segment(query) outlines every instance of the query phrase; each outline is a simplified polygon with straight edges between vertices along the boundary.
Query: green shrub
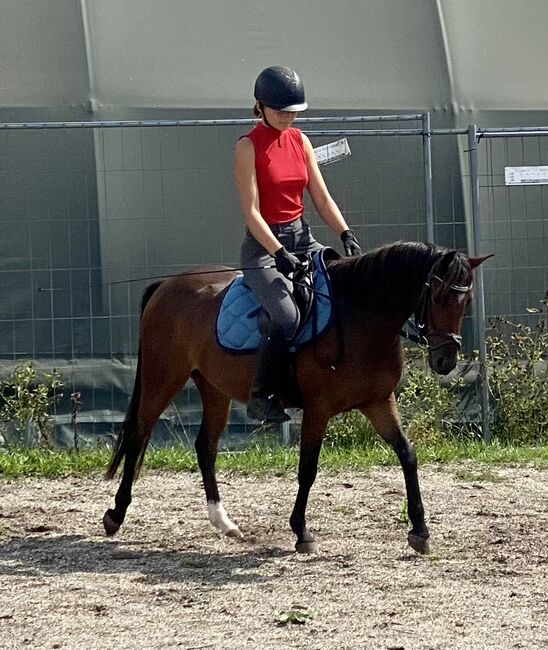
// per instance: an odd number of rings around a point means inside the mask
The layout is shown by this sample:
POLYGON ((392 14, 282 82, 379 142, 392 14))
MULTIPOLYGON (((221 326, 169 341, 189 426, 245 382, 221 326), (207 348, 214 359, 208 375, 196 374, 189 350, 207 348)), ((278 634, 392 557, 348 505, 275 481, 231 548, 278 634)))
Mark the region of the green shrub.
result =
MULTIPOLYGON (((490 321, 490 335, 487 339, 487 363, 493 422, 492 432, 494 437, 505 442, 534 444, 540 442, 546 442, 548 435, 548 379, 546 365, 548 346, 548 338, 544 315, 541 310, 532 309, 528 311, 541 314, 537 326, 532 328, 528 326, 514 323, 501 318, 495 318, 490 321)), ((547 300, 543 301, 546 310, 547 300)))
POLYGON ((57 392, 63 385, 59 373, 54 369, 50 372, 38 371, 33 361, 26 360, 16 366, 7 379, 0 381, 0 425, 4 434, 5 442, 8 438, 10 425, 15 426, 16 438, 13 442, 22 444, 25 430, 36 429, 38 440, 32 441, 27 433, 26 445, 36 442, 49 447, 53 447, 50 410, 52 406, 62 395, 57 392))
POLYGON ((430 371, 427 361, 427 352, 421 348, 410 352, 405 374, 397 391, 397 400, 404 430, 413 441, 428 442, 434 442, 446 436, 464 432, 466 428, 460 424, 460 415, 457 407, 459 392, 463 385, 462 379, 455 378, 442 385, 437 376, 430 371))
POLYGON ((370 423, 359 411, 351 411, 339 415, 333 418, 330 422, 327 428, 324 445, 328 447, 350 448, 355 447, 370 447, 380 443, 380 439, 370 423))

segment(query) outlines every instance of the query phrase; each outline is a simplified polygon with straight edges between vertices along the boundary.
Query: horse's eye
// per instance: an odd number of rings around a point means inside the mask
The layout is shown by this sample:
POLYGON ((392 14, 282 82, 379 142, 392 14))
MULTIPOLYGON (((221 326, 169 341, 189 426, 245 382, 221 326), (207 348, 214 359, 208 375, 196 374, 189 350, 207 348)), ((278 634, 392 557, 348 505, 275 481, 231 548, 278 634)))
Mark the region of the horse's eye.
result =
POLYGON ((437 305, 447 304, 451 298, 451 291, 444 291, 441 287, 436 291, 432 291, 432 302, 437 305))

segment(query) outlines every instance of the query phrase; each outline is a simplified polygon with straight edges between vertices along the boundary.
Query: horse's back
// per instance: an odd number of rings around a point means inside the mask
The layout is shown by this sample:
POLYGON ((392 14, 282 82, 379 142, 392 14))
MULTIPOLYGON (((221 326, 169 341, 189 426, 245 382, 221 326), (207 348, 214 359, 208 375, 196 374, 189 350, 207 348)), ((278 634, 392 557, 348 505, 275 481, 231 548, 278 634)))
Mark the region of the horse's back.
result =
POLYGON ((218 303, 220 296, 237 274, 233 268, 228 267, 222 268, 207 266, 201 266, 192 268, 184 272, 161 281, 149 300, 143 312, 143 316, 147 309, 156 310, 164 307, 171 311, 180 306, 185 312, 193 305, 212 303, 218 303))

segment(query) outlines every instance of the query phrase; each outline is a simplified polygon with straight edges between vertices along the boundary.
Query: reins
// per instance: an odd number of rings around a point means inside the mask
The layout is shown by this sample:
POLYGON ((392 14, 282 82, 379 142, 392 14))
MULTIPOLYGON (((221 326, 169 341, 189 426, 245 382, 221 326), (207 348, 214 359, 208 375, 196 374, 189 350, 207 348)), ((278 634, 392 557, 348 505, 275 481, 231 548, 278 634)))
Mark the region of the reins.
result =
MULTIPOLYGON (((404 338, 421 346, 434 350, 451 343, 456 344, 460 350, 462 343, 462 336, 450 332, 434 331, 426 331, 427 310, 430 305, 431 283, 433 278, 449 287, 450 290, 462 293, 467 293, 472 290, 472 282, 469 286, 450 285, 431 271, 423 286, 415 313, 415 319, 407 319, 406 326, 412 329, 400 329, 399 334, 404 338), (432 336, 447 339, 433 346, 428 340, 432 336)), ((277 268, 275 264, 256 267, 234 267, 197 271, 181 272, 174 274, 127 279, 93 285, 91 288, 96 288, 129 283, 171 278, 179 276, 189 276, 272 269, 277 268)), ((302 282, 293 278, 288 278, 292 283, 328 300, 332 303, 346 309, 350 309, 362 316, 366 315, 363 310, 349 303, 336 298, 313 287, 312 282, 302 282)), ((80 289, 38 287, 36 292, 43 293, 50 291, 67 291, 74 292, 82 290, 89 290, 88 286, 80 289)), ((302 274, 312 276, 311 263, 304 261, 300 270, 302 274)), ((342 341, 342 334, 339 330, 340 324, 336 323, 338 345, 345 345, 342 341)))

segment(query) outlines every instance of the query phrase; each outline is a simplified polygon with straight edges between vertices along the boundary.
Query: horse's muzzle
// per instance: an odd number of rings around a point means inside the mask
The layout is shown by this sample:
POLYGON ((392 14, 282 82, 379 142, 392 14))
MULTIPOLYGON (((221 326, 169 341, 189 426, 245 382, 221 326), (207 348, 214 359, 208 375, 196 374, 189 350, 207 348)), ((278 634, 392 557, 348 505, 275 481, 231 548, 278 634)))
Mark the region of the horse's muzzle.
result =
POLYGON ((433 331, 427 335, 429 346, 429 364, 432 370, 438 374, 445 375, 449 374, 455 367, 457 362, 459 352, 462 346, 462 336, 452 333, 433 331))

